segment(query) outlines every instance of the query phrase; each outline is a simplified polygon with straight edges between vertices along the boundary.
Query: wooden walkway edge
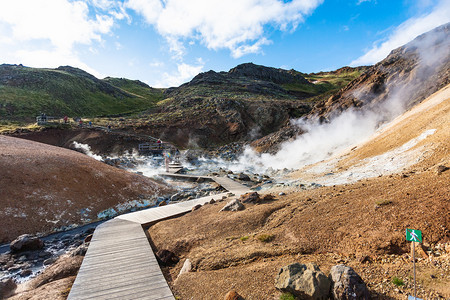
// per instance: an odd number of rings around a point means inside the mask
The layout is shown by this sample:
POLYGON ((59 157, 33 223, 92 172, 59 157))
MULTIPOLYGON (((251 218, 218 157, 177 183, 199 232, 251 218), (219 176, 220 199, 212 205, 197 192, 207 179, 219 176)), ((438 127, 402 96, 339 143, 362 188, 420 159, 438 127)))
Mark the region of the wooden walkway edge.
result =
MULTIPOLYGON (((162 273, 144 230, 143 226, 189 212, 195 205, 207 203, 212 199, 219 199, 228 194, 223 193, 160 207, 157 207, 121 215, 100 225, 96 229, 75 281, 68 296, 68 300, 95 299, 146 299, 150 300, 159 299, 175 299, 162 273)), ((209 177, 226 189, 237 196, 250 192, 249 188, 238 183, 227 177, 209 177)))

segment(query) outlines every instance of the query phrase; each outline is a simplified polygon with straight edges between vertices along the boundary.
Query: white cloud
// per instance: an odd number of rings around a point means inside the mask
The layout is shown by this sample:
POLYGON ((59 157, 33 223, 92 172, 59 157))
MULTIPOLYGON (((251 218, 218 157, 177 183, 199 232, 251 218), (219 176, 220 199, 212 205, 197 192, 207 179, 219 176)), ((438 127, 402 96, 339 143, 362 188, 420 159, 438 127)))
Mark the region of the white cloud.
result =
POLYGON ((373 47, 362 56, 351 62, 350 65, 354 66, 361 65, 369 65, 377 63, 386 57, 392 50, 409 42, 419 35, 424 33, 450 21, 450 3, 448 0, 444 0, 434 7, 434 9, 429 14, 409 19, 398 26, 388 38, 383 42, 374 44, 373 47))
POLYGON ((365 2, 375 2, 376 4, 376 0, 358 0, 357 3, 357 5, 359 5, 365 2))
MULTIPOLYGON (((102 35, 109 34, 114 23, 114 18, 105 14, 97 14, 90 16, 89 8, 86 2, 80 1, 58 0, 2 0, 0 4, 0 35, 9 39, 0 38, 0 53, 2 53, 2 61, 9 63, 20 63, 34 67, 56 67, 62 65, 70 65, 81 68, 96 75, 100 76, 100 74, 82 62, 75 50, 75 45, 86 45, 92 48, 93 42, 102 43, 102 35)), ((107 5, 107 1, 94 1, 99 5, 107 5)))
POLYGON ((153 25, 159 33, 167 39, 172 50, 178 58, 183 55, 185 50, 182 43, 198 40, 208 48, 213 50, 224 49, 229 49, 235 58, 249 53, 256 53, 261 51, 261 46, 269 44, 263 26, 270 25, 280 30, 295 30, 299 23, 303 21, 305 16, 311 13, 324 0, 294 0, 287 2, 276 0, 247 0, 233 1, 211 0, 128 0, 124 6, 128 8, 134 10, 143 16, 148 24, 153 25))
POLYGON ((203 61, 201 58, 197 60, 198 65, 190 65, 185 63, 181 63, 177 64, 177 71, 170 73, 165 72, 162 76, 162 79, 151 86, 158 87, 169 87, 178 86, 190 80, 199 73, 202 72, 204 65, 203 61))

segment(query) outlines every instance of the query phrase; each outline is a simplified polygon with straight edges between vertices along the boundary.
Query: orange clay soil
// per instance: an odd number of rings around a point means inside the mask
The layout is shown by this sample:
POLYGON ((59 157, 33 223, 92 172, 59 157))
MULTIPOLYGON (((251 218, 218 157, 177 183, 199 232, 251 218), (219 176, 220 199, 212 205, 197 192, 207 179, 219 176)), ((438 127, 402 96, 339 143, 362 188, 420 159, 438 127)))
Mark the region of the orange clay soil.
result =
POLYGON ((146 177, 128 172, 106 165, 78 152, 22 139, 4 136, 0 136, 0 168, 1 172, 0 181, 0 243, 9 241, 21 234, 28 233, 49 232, 59 227, 74 224, 81 224, 89 219, 95 221, 99 212, 131 200, 153 199, 154 195, 158 196, 170 193, 171 189, 165 185, 154 181, 146 177))

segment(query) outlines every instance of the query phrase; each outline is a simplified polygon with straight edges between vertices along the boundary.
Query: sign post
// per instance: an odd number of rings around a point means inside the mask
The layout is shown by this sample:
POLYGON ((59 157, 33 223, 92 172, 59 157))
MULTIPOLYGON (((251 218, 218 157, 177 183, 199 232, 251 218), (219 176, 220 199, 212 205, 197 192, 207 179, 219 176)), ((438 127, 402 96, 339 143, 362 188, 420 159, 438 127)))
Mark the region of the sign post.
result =
POLYGON ((408 229, 407 227, 406 232, 406 240, 408 241, 412 241, 413 243, 413 264, 414 284, 414 298, 412 299, 419 299, 417 298, 416 297, 416 277, 415 258, 415 242, 423 243, 422 242, 422 232, 418 230, 412 229, 408 229))

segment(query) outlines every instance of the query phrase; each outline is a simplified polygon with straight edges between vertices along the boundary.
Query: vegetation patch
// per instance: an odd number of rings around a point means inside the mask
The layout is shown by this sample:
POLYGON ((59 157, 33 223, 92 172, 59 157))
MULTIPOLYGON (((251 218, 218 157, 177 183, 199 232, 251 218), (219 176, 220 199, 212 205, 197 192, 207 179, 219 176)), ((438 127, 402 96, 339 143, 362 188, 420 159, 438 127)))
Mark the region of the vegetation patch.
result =
POLYGON ((396 276, 395 275, 392 279, 392 283, 397 286, 402 286, 404 285, 404 281, 400 278, 396 276))
POLYGON ((275 236, 271 234, 263 234, 261 235, 260 235, 256 238, 260 241, 266 243, 270 242, 274 240, 275 236))
POLYGON ((378 206, 384 206, 388 205, 392 203, 392 201, 388 200, 378 200, 374 202, 376 203, 375 204, 378 206))
POLYGON ((296 300, 296 297, 290 293, 284 293, 282 294, 281 294, 279 299, 282 300, 296 300))
POLYGON ((240 236, 240 240, 244 242, 245 241, 249 239, 249 236, 242 236, 241 238, 240 236))

